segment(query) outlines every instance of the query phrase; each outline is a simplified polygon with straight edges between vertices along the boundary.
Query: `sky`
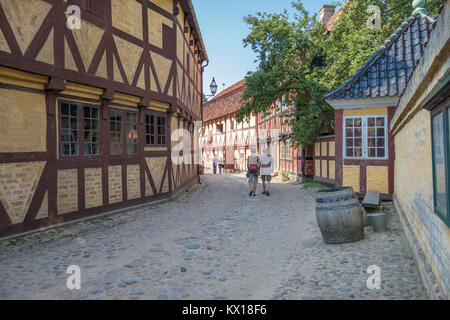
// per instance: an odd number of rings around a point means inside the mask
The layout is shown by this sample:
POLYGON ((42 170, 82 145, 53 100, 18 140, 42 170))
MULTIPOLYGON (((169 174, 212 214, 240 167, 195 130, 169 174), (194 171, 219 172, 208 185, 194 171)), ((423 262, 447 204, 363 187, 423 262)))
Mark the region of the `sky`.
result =
MULTIPOLYGON (((249 29, 247 25, 243 20, 244 16, 258 12, 263 12, 280 13, 285 7, 291 13, 293 10, 290 5, 293 0, 192 0, 208 56, 210 61, 208 66, 205 68, 203 89, 205 94, 210 94, 210 90, 209 86, 214 76, 218 85, 218 93, 224 88, 222 84, 225 83, 225 88, 243 79, 248 71, 254 71, 256 68, 254 61, 256 57, 250 47, 244 48, 242 40, 248 35, 249 29)), ((312 14, 318 12, 322 5, 333 3, 333 0, 303 0, 304 7, 312 14)))

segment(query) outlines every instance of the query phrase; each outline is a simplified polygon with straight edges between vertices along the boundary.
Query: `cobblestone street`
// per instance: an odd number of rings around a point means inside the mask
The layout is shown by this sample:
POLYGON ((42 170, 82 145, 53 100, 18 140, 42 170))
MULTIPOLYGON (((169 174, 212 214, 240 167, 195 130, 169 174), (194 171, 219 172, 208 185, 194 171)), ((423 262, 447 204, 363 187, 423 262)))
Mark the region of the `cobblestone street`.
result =
POLYGON ((368 226, 365 240, 343 245, 326 245, 322 240, 315 217, 314 189, 303 189, 302 185, 291 183, 273 183, 270 197, 262 195, 260 184, 256 197, 249 197, 247 181, 244 176, 227 174, 219 176, 208 173, 202 177, 203 185, 195 186, 173 201, 89 220, 32 234, 25 237, 0 242, 0 299, 244 299, 427 299, 419 275, 396 213, 391 208, 388 232, 376 234, 368 226), (381 269, 382 289, 370 290, 366 288, 367 267, 371 265, 378 265, 381 269), (70 290, 66 288, 68 265, 77 265, 81 268, 82 290, 70 290))

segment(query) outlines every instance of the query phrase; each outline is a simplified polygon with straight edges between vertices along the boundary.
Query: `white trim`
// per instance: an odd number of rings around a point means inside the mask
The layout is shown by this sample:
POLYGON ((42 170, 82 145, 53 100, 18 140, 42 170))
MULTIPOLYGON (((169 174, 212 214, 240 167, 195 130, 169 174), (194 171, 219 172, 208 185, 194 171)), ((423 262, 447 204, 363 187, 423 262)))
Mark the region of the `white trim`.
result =
POLYGON ((347 116, 343 117, 343 122, 342 126, 343 130, 343 141, 342 145, 343 151, 343 159, 362 160, 389 160, 388 139, 389 139, 388 134, 388 120, 387 115, 366 115, 364 116, 347 116), (385 132, 385 146, 384 144, 385 152, 385 156, 381 158, 382 157, 368 157, 368 135, 367 133, 368 129, 367 118, 381 118, 382 116, 385 120, 384 124, 385 132), (362 151, 363 157, 346 157, 346 150, 346 119, 354 119, 357 118, 362 118, 362 138, 361 136, 362 142, 362 151))
POLYGON ((383 97, 360 99, 328 99, 324 100, 335 110, 346 109, 352 109, 369 108, 384 107, 388 107, 397 106, 399 101, 399 96, 391 96, 387 97, 383 97))

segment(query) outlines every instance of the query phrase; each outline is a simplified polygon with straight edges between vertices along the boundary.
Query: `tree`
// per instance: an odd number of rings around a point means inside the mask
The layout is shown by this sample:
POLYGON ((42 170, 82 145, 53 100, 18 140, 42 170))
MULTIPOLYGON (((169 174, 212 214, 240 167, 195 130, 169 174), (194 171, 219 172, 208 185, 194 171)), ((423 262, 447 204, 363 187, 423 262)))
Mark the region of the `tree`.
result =
MULTIPOLYGON (((243 18, 250 28, 250 34, 242 41, 245 47, 250 46, 257 55, 258 69, 254 72, 249 72, 246 78, 246 87, 241 100, 242 106, 237 115, 237 120, 242 121, 252 115, 269 110, 279 100, 285 98, 288 105, 295 105, 290 118, 290 123, 293 130, 291 137, 296 145, 301 144, 305 147, 312 145, 317 137, 328 130, 330 122, 334 117, 334 111, 322 100, 322 96, 335 89, 348 79, 380 46, 413 11, 410 0, 351 0, 341 9, 342 13, 336 22, 331 33, 327 32, 325 26, 317 20, 317 14, 311 15, 305 10, 300 0, 292 3, 294 11, 292 18, 286 9, 282 13, 276 14, 259 12, 255 15, 249 15, 243 18), (369 5, 377 5, 381 10, 382 30, 367 28, 367 21, 370 15, 367 11, 369 5)), ((438 8, 442 4, 442 0, 430 0, 427 11, 436 15, 438 8)))

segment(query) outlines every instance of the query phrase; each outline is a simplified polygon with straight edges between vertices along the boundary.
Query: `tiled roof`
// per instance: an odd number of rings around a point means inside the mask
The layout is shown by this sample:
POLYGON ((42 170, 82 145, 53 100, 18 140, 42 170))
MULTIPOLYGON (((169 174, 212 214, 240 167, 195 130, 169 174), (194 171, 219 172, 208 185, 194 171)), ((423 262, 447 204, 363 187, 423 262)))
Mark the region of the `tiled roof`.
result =
POLYGON ((343 11, 342 9, 346 7, 349 3, 349 1, 347 0, 343 6, 327 21, 325 26, 327 30, 328 31, 332 31, 339 17, 342 15, 343 11))
POLYGON ((403 92, 410 76, 421 57, 434 25, 436 17, 426 13, 418 13, 405 20, 399 28, 388 39, 362 66, 355 74, 336 90, 324 96, 324 99, 330 100, 337 99, 347 99, 370 98, 389 96, 400 96, 403 92))
POLYGON ((246 88, 245 83, 245 79, 240 81, 225 89, 216 96, 209 101, 203 105, 203 121, 206 121, 218 118, 238 111, 241 106, 240 102, 243 92, 246 88))
POLYGON ((240 89, 245 86, 245 79, 242 80, 234 84, 220 92, 219 94, 209 100, 208 103, 218 99, 226 95, 235 90, 240 89))

